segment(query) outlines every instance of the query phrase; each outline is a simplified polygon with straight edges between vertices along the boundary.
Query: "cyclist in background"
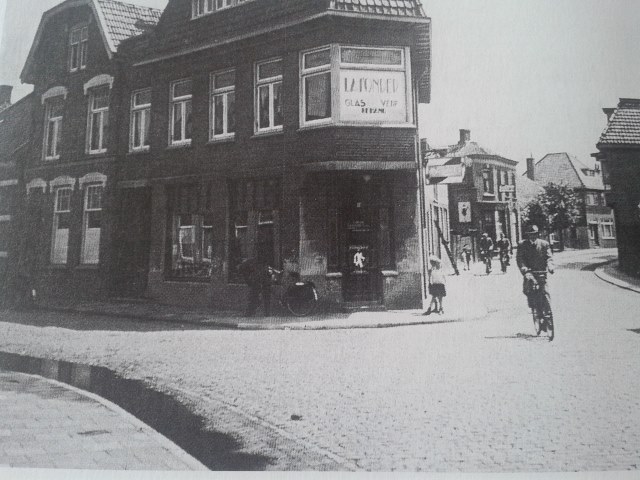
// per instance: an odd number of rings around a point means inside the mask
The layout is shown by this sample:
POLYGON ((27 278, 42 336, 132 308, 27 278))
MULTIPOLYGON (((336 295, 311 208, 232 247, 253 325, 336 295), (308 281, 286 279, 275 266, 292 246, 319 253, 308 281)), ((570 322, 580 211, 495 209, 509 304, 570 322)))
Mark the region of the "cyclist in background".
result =
POLYGON ((502 271, 506 273, 509 262, 510 264, 509 260, 513 253, 512 245, 508 238, 505 237, 504 233, 500 233, 500 239, 496 243, 502 271))
POLYGON ((492 263, 493 243, 492 239, 488 235, 487 233, 483 233, 479 243, 480 259, 486 264, 487 268, 487 274, 491 272, 492 268, 492 263))

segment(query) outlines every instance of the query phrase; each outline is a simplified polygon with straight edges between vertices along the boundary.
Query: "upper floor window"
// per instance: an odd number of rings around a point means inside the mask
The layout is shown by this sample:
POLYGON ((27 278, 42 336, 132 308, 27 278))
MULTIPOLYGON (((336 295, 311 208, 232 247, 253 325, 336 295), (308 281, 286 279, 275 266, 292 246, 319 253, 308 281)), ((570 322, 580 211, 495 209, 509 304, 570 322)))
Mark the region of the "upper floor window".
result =
POLYGON ((233 137, 235 130, 235 70, 231 70, 223 72, 211 74, 211 83, 210 90, 211 94, 210 105, 210 140, 233 137))
POLYGON ((282 59, 274 59, 256 64, 256 132, 277 131, 282 129, 283 121, 282 82, 283 77, 282 72, 282 59))
POLYGON ((485 194, 494 194, 493 169, 487 168, 482 171, 483 183, 483 189, 485 194))
POLYGON ((150 142, 149 136, 150 130, 151 94, 151 89, 146 89, 132 94, 131 105, 130 136, 130 151, 138 151, 149 150, 150 142))
POLYGON ((205 15, 250 1, 252 0, 192 0, 192 17, 195 18, 205 15))
POLYGON ((192 133, 192 80, 181 80, 171 84, 171 110, 170 145, 183 145, 191 143, 192 133))
POLYGON ((97 153, 102 153, 106 152, 109 126, 109 104, 110 90, 109 86, 104 86, 93 89, 90 93, 89 105, 88 138, 87 137, 88 152, 92 154, 97 153))
POLYGON ((331 120, 332 111, 331 106, 331 48, 323 48, 323 49, 306 53, 303 53, 301 74, 302 78, 302 100, 303 124, 311 124, 331 120))
POLYGON ((64 100, 62 96, 58 96, 45 101, 45 113, 46 119, 44 137, 44 154, 45 160, 54 160, 60 158, 60 148, 62 132, 62 125, 64 105, 64 100))
POLYGON ((598 195, 594 193, 587 193, 586 196, 586 204, 592 206, 594 206, 598 204, 598 195))
POLYGON ((301 53, 300 64, 300 127, 329 123, 355 125, 407 125, 413 122, 410 75, 408 61, 409 50, 405 48, 392 48, 330 45, 301 53))
POLYGON ((69 65, 70 71, 74 72, 80 69, 86 68, 88 52, 88 26, 83 26, 72 29, 70 33, 69 65))

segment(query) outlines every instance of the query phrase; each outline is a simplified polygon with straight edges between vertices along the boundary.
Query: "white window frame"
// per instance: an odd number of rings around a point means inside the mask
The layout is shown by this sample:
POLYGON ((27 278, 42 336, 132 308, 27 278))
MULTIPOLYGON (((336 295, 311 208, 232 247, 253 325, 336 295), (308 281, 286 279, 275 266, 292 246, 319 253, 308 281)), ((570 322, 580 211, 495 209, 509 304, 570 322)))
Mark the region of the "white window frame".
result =
POLYGON ((301 127, 329 124, 334 122, 334 116, 337 109, 335 103, 337 100, 338 95, 334 94, 333 87, 339 79, 336 74, 335 59, 338 53, 337 45, 326 45, 321 47, 301 52, 300 57, 300 123, 301 127), (331 111, 329 117, 313 120, 306 120, 307 109, 306 100, 306 79, 318 75, 323 75, 327 73, 330 73, 329 96, 330 94, 331 111), (330 59, 328 64, 316 67, 305 68, 305 57, 308 55, 321 52, 329 49, 330 59))
POLYGON ((88 55, 88 25, 79 25, 70 30, 69 39, 69 72, 76 72, 79 70, 84 70, 86 67, 88 55), (77 63, 74 68, 74 59, 77 63), (73 38, 77 33, 77 39, 73 38))
POLYGON ((597 198, 595 193, 590 192, 586 194, 586 205, 593 206, 597 205, 597 198))
POLYGON ((64 265, 68 263, 68 252, 70 232, 70 228, 67 228, 65 244, 64 247, 58 244, 59 240, 57 236, 58 227, 61 214, 71 214, 71 207, 73 192, 73 187, 69 186, 62 186, 55 189, 54 200, 54 212, 51 247, 51 263, 55 265, 64 265), (63 192, 68 192, 68 204, 67 208, 60 208, 60 194, 63 192))
POLYGON ((52 104, 60 99, 62 97, 60 96, 50 98, 45 101, 45 118, 44 141, 43 158, 48 161, 53 160, 58 160, 60 157, 60 145, 62 138, 61 132, 64 115, 64 99, 62 103, 61 115, 55 117, 51 117, 52 104), (51 127, 55 130, 52 139, 54 143, 53 150, 53 155, 48 155, 49 149, 49 135, 51 127))
POLYGON ((279 132, 283 131, 284 117, 283 111, 283 124, 279 125, 274 125, 275 121, 275 114, 274 91, 276 85, 280 85, 280 92, 282 107, 284 110, 283 93, 283 77, 284 61, 282 57, 277 57, 255 62, 254 75, 254 95, 255 99, 254 106, 254 132, 257 134, 279 132), (260 128, 260 89, 266 87, 269 89, 269 127, 260 128), (282 67, 279 75, 268 77, 261 79, 259 77, 260 67, 274 62, 280 62, 282 67))
POLYGON ((102 218, 101 221, 101 227, 90 229, 89 226, 89 214, 92 212, 101 212, 103 209, 102 204, 104 193, 104 186, 101 184, 91 184, 85 186, 84 191, 83 214, 81 263, 82 265, 96 265, 99 263, 100 251, 100 243, 102 223, 102 218), (99 191, 100 207, 89 207, 89 200, 92 192, 96 192, 99 191), (87 250, 92 247, 87 241, 90 233, 93 233, 94 238, 93 243, 97 243, 97 251, 95 255, 92 255, 93 251, 87 250), (98 230, 98 232, 89 232, 89 230, 98 230))
POLYGON ((614 222, 610 220, 606 221, 601 222, 602 228, 602 239, 606 239, 608 240, 615 239, 615 233, 614 222), (606 229, 610 229, 610 233, 608 234, 606 229))
POLYGON ((102 86, 89 91, 89 104, 87 126, 87 142, 86 151, 90 154, 101 154, 107 152, 108 131, 106 136, 105 133, 105 117, 107 120, 107 126, 109 120, 110 98, 110 87, 102 86), (108 101, 106 106, 96 108, 94 104, 97 97, 96 94, 99 90, 108 88, 108 101), (97 117, 99 123, 98 134, 99 136, 97 149, 92 149, 93 138, 94 116, 97 117))
MULTIPOLYGON (((229 95, 234 94, 234 106, 235 104, 236 82, 236 73, 235 69, 227 69, 211 73, 210 78, 210 104, 209 139, 211 141, 230 139, 235 138, 235 127, 233 132, 229 132, 229 95), (215 100, 219 97, 223 97, 223 133, 219 134, 215 134, 215 118, 216 114, 215 105, 215 100), (215 83, 217 76, 223 75, 233 73, 234 77, 233 85, 224 87, 217 88, 215 83)), ((235 115, 235 106, 234 108, 234 117, 235 115)), ((234 123, 235 126, 235 118, 234 123)))
POLYGON ((234 7, 252 0, 192 0, 192 19, 194 19, 214 13, 218 11, 234 7))
POLYGON ((151 122, 151 111, 152 101, 151 96, 152 92, 151 88, 138 90, 133 92, 131 96, 130 132, 129 151, 131 152, 148 151, 150 148, 150 139, 146 136, 150 137, 150 131, 145 134, 145 126, 147 121, 151 122), (136 96, 148 92, 150 96, 149 103, 136 104, 136 96), (140 128, 139 135, 140 141, 140 145, 135 145, 136 124, 135 119, 139 114, 140 120, 139 124, 140 128))
POLYGON ((191 144, 193 138, 186 138, 187 114, 187 104, 191 103, 191 114, 193 122, 193 81, 189 78, 177 80, 170 84, 170 108, 169 143, 170 146, 186 146, 191 144), (181 105, 181 116, 182 120, 180 125, 181 131, 179 140, 174 140, 175 136, 175 125, 174 116, 175 112, 174 105, 181 105), (175 97, 175 87, 180 84, 187 82, 191 83, 191 94, 175 97))

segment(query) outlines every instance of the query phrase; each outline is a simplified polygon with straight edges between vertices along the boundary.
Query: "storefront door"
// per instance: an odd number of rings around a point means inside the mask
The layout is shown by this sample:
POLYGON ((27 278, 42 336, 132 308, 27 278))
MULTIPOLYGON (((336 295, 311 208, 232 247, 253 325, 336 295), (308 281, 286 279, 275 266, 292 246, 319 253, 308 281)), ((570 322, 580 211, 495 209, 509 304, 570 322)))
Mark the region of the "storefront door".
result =
POLYGON ((354 183, 346 194, 344 236, 346 240, 343 292, 345 301, 350 302, 368 302, 381 300, 381 274, 379 266, 378 223, 379 212, 378 201, 375 197, 374 190, 369 184, 359 185, 354 183))

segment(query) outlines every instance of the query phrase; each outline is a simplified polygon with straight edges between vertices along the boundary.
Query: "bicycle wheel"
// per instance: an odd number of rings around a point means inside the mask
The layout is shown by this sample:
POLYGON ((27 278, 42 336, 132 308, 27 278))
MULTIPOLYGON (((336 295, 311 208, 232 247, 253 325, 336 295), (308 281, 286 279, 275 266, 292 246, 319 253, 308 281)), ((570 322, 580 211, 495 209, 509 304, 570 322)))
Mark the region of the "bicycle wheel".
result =
POLYGON ((537 307, 533 307, 535 308, 532 308, 532 313, 534 325, 536 336, 539 336, 541 331, 540 313, 537 307))
POLYGON ((285 295, 285 304, 290 313, 295 316, 300 317, 307 316, 313 313, 316 309, 318 297, 316 289, 313 285, 306 285, 302 286, 293 286, 288 289, 285 295))
POLYGON ((549 337, 549 341, 553 341, 555 334, 553 316, 552 312, 550 308, 549 307, 545 313, 545 321, 547 326, 547 330, 549 337))

